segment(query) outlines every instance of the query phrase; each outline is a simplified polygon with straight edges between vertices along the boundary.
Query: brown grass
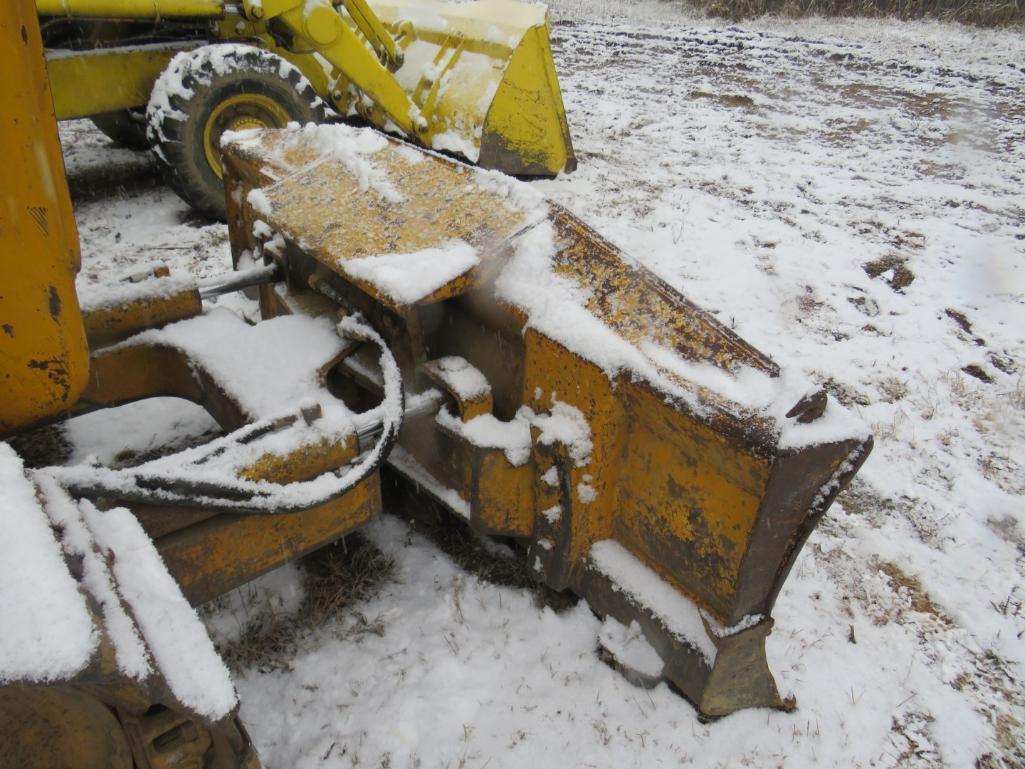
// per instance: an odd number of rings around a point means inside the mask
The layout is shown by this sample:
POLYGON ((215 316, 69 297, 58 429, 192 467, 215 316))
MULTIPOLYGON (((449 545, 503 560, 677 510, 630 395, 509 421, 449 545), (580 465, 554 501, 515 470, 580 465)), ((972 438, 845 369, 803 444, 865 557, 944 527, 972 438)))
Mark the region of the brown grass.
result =
POLYGON ((299 564, 304 576, 304 601, 295 614, 265 614, 253 618, 237 639, 218 649, 230 669, 235 672, 254 668, 262 672, 288 668, 301 642, 313 632, 348 614, 356 621, 346 623, 344 632, 338 624, 338 633, 349 638, 372 633, 380 635, 384 631, 379 622, 369 620, 357 610, 359 604, 376 593, 394 575, 394 562, 383 554, 367 539, 357 532, 300 560, 299 564))
POLYGON ((908 600, 912 611, 931 615, 945 625, 949 626, 953 623, 932 600, 917 578, 907 574, 894 563, 886 561, 880 561, 875 564, 877 569, 888 577, 895 591, 905 596, 908 600))
POLYGON ((757 17, 769 14, 793 18, 811 16, 862 17, 893 17, 903 20, 930 18, 982 26, 1015 26, 1025 24, 1025 3, 1021 0, 688 0, 688 4, 704 11, 707 15, 735 20, 757 17))
POLYGON ((862 265, 863 269, 872 279, 892 271, 892 275, 886 281, 894 291, 900 292, 914 281, 915 277, 914 273, 907 267, 905 258, 895 254, 891 254, 862 265))

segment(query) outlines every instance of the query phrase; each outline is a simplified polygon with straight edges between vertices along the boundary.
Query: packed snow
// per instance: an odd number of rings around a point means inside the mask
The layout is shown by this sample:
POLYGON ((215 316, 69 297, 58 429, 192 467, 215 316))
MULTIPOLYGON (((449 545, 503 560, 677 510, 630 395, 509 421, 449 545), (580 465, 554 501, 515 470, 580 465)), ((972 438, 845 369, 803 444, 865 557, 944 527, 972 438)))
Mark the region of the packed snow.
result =
MULTIPOLYGON (((396 576, 358 610, 381 633, 345 633, 350 616, 311 635, 283 671, 243 670, 236 680, 244 718, 268 768, 354 766, 564 766, 1007 767, 1022 765, 1025 657, 1025 475, 1023 471, 1025 304, 1025 41, 1018 32, 980 30, 936 23, 850 20, 760 21, 735 25, 690 17, 670 4, 561 0, 554 10, 553 46, 580 168, 575 173, 529 185, 567 207, 745 339, 842 403, 872 428, 877 446, 856 480, 812 534, 776 604, 767 655, 782 691, 798 698, 795 712, 745 711, 708 724, 665 685, 639 690, 601 662, 596 652, 603 626, 583 603, 557 614, 520 589, 496 586, 462 570, 400 521, 386 517, 367 529, 372 540, 397 563, 396 576)), ((162 263, 201 280, 222 273, 230 263, 225 228, 194 216, 160 181, 150 156, 113 148, 86 122, 61 127, 83 249, 83 282, 94 283, 162 263)), ((211 426, 175 400, 165 400, 166 417, 145 420, 129 410, 69 431, 74 457, 109 454, 120 439, 144 447, 188 429, 200 434, 211 426)), ((274 594, 294 594, 300 575, 294 568, 267 579, 274 594)), ((211 622, 238 627, 259 607, 235 605, 211 622)), ((253 304, 235 294, 215 303, 252 319, 253 304)))
POLYGON ((33 486, 26 476, 22 460, 7 443, 0 442, 0 508, 3 512, 5 529, 0 556, 0 615, 4 620, 4 628, 0 635, 0 682, 57 680, 74 675, 88 664, 99 643, 99 633, 94 626, 83 595, 64 564, 60 547, 50 527, 50 522, 39 503, 33 486))
POLYGON ((638 604, 651 612, 680 640, 686 643, 699 652, 710 669, 716 658, 716 646, 705 629, 700 608, 672 587, 624 547, 613 540, 603 540, 593 544, 590 553, 590 559, 595 568, 612 582, 614 588, 622 591, 628 595, 638 604))
POLYGON ((91 502, 72 500, 46 469, 26 474, 22 461, 7 443, 0 443, 0 503, 8 528, 7 544, 0 560, 0 612, 4 619, 4 631, 0 636, 0 682, 21 684, 69 680, 92 663, 100 648, 101 630, 89 608, 92 604, 102 616, 102 636, 109 641, 119 673, 144 684, 157 669, 174 697, 191 711, 214 721, 228 715, 238 703, 232 680, 207 631, 167 571, 153 543, 134 516, 123 507, 101 512, 91 502))
POLYGON ((346 274, 355 279, 369 284, 401 304, 414 304, 476 267, 480 261, 475 249, 464 241, 456 240, 441 248, 432 248, 409 254, 394 253, 351 259, 341 262, 341 267, 346 274))
POLYGON ((155 546, 134 516, 125 507, 102 511, 84 500, 80 508, 98 546, 111 565, 120 593, 144 636, 155 660, 176 699, 194 712, 213 720, 224 717, 237 705, 237 697, 227 669, 215 650, 208 633, 166 569, 155 546))

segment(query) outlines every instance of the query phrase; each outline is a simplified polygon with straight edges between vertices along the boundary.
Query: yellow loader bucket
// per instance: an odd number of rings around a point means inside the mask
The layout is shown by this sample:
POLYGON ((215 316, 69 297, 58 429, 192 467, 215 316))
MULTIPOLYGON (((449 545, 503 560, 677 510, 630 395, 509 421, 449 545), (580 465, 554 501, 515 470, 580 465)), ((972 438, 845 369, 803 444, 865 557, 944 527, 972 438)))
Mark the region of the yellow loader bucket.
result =
MULTIPOLYGON (((520 176, 551 176, 577 167, 550 45, 548 13, 543 6, 503 0, 487 0, 458 4, 418 0, 369 3, 402 50, 403 61, 393 74, 419 110, 428 128, 418 140, 434 150, 456 153, 481 166, 520 176)), ((349 107, 382 129, 390 127, 381 107, 356 100, 349 107)))

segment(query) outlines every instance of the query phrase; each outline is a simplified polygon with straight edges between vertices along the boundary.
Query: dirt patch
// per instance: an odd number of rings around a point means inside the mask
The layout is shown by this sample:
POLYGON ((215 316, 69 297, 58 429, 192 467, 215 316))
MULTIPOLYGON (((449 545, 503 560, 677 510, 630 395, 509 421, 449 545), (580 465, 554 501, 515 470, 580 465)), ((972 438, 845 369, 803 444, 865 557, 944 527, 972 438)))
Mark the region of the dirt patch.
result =
POLYGON ((965 373, 985 383, 989 384, 993 383, 992 377, 979 366, 975 364, 971 364, 963 367, 961 370, 965 373))
POLYGON ((950 318, 956 322, 957 324, 965 333, 970 334, 972 333, 972 325, 965 315, 959 311, 948 307, 944 312, 950 318))
POLYGON ((755 107, 755 102, 751 97, 740 94, 715 94, 707 92, 694 90, 688 94, 690 99, 709 99, 728 107, 749 109, 755 107))
POLYGON ((843 383, 839 382, 831 377, 826 377, 818 380, 822 387, 840 403, 846 407, 851 407, 852 405, 867 406, 871 404, 871 399, 866 395, 854 388, 843 383))
POLYGON ((857 308, 860 312, 869 317, 874 317, 878 316, 880 312, 878 304, 875 300, 870 297, 863 295, 848 297, 847 301, 857 308))
POLYGON ((985 340, 980 337, 974 336, 973 331, 973 326, 964 313, 952 308, 948 308, 943 312, 955 322, 964 334, 967 335, 976 346, 985 346, 985 340))
POLYGON ((864 264, 863 268, 867 275, 872 278, 883 276, 887 283, 894 291, 901 292, 914 281, 915 275, 907 266, 905 258, 895 254, 890 254, 873 261, 864 264), (890 273, 889 277, 885 276, 890 273))
POLYGON ((989 362, 996 368, 1006 374, 1012 375, 1017 372, 1018 367, 1014 359, 1007 355, 1002 355, 998 353, 992 352, 988 356, 989 362))

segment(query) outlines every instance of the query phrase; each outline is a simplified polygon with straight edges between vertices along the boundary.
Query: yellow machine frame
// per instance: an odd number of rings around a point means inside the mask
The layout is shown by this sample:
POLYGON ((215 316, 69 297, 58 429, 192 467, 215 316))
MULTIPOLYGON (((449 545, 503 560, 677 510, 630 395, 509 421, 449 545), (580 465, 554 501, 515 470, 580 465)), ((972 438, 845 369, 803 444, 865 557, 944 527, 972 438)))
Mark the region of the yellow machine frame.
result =
POLYGON ((47 19, 103 19, 145 21, 156 25, 167 21, 195 21, 208 23, 209 39, 120 47, 115 42, 88 51, 50 51, 48 61, 58 120, 71 119, 145 106, 156 78, 177 52, 213 41, 251 43, 279 55, 299 67, 321 97, 343 115, 358 113, 380 128, 395 127, 412 140, 427 147, 454 125, 475 124, 479 155, 474 158, 481 166, 517 175, 550 175, 575 169, 576 163, 549 41, 549 21, 531 6, 528 13, 492 0, 468 5, 446 15, 446 30, 415 29, 403 18, 402 5, 370 5, 363 0, 344 0, 345 16, 327 0, 310 3, 293 0, 244 0, 240 8, 206 0, 37 0, 38 14, 47 19), (484 113, 480 113, 482 94, 474 90, 464 96, 438 88, 448 69, 469 53, 486 56, 502 69, 503 76, 484 113), (420 39, 438 47, 437 64, 444 68, 433 82, 422 81, 411 90, 399 83, 394 71, 402 64, 405 47, 420 39), (511 13, 522 35, 515 45, 494 39, 494 29, 512 23, 511 13))

